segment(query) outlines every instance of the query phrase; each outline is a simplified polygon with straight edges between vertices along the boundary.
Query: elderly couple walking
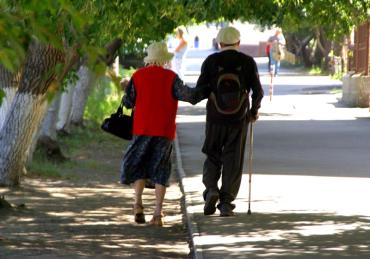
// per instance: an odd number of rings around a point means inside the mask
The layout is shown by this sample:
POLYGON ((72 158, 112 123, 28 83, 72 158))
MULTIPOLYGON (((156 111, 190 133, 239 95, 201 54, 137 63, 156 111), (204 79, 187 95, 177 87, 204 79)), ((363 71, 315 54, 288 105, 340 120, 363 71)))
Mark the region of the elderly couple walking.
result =
POLYGON ((154 212, 149 224, 157 226, 163 226, 163 217, 162 206, 171 171, 171 163, 172 141, 174 140, 176 127, 175 120, 179 100, 194 104, 208 97, 207 107, 206 136, 202 150, 206 155, 203 171, 204 195, 204 215, 213 215, 218 207, 221 216, 233 216, 234 201, 238 193, 241 181, 246 136, 249 123, 258 119, 258 111, 263 95, 263 91, 259 78, 256 64, 253 58, 238 51, 240 40, 240 32, 231 26, 220 29, 217 39, 222 51, 209 55, 202 65, 201 74, 194 88, 187 87, 177 74, 166 68, 173 55, 168 51, 165 43, 154 42, 147 49, 147 55, 144 59, 145 67, 138 70, 134 73, 128 84, 124 98, 124 105, 135 110, 134 114, 133 139, 124 155, 121 167, 121 184, 132 184, 135 192, 134 201, 134 215, 136 223, 146 223, 145 218, 142 195, 147 180, 154 184, 156 200, 154 212), (251 106, 249 100, 250 92, 252 99, 251 106), (220 188, 217 182, 222 178, 220 188))

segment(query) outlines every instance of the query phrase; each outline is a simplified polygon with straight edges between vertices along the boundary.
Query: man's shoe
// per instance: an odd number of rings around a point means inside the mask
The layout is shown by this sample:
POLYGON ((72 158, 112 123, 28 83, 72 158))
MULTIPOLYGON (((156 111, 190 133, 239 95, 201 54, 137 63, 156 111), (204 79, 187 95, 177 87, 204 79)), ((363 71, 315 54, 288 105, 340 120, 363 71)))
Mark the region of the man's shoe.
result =
POLYGON ((215 213, 216 209, 216 204, 219 198, 219 193, 216 191, 208 191, 206 195, 205 196, 204 214, 205 215, 211 215, 215 213))
POLYGON ((228 203, 219 203, 217 207, 220 211, 220 215, 221 217, 225 217, 234 216, 235 215, 233 211, 233 210, 235 207, 235 205, 228 203))

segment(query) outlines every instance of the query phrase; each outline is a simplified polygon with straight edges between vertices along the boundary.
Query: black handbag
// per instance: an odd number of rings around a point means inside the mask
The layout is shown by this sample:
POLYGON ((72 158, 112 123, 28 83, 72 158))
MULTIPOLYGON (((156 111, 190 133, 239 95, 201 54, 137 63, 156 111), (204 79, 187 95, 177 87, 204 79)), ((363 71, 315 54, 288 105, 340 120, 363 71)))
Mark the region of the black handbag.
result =
POLYGON ((102 124, 101 127, 103 130, 118 137, 122 138, 126 140, 130 140, 132 139, 133 117, 133 112, 130 116, 123 114, 123 103, 122 101, 116 113, 112 114, 111 115, 110 117, 105 119, 102 124))

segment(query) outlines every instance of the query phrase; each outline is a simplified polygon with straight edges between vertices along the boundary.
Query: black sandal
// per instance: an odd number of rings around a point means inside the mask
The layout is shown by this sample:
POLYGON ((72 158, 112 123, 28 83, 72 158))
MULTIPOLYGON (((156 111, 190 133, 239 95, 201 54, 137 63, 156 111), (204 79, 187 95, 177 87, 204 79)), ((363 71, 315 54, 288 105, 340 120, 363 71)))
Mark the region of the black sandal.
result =
POLYGON ((134 214, 135 222, 139 224, 142 224, 146 222, 145 220, 145 216, 143 210, 144 210, 143 206, 139 204, 135 204, 134 207, 134 214))

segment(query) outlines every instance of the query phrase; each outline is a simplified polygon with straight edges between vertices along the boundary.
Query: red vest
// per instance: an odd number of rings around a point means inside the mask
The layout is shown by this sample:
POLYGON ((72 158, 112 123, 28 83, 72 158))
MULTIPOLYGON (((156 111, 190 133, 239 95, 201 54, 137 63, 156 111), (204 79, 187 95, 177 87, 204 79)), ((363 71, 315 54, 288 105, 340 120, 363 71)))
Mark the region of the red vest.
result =
POLYGON ((135 135, 157 136, 166 137, 172 140, 175 138, 176 125, 175 123, 178 101, 173 96, 173 82, 176 75, 173 71, 157 66, 149 66, 138 70, 133 74, 133 79, 136 95, 134 118, 133 133, 135 135))

